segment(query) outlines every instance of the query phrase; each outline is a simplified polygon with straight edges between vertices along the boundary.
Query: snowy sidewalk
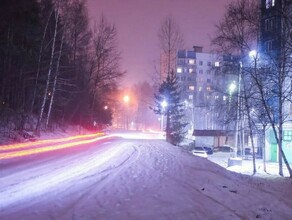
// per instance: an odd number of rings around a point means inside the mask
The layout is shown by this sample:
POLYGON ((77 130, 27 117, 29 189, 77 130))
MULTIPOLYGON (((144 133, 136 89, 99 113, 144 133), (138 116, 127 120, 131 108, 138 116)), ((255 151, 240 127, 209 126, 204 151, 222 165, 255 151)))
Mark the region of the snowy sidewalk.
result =
MULTIPOLYGON (((217 156, 217 152, 212 155, 208 155, 208 160, 209 160, 227 169, 228 170, 243 174, 252 175, 253 173, 253 163, 252 158, 242 160, 242 165, 240 166, 229 166, 228 168, 228 157, 217 156)), ((279 172, 278 163, 270 162, 266 162, 266 173, 264 170, 264 166, 263 159, 256 159, 256 176, 273 177, 279 176, 279 172)), ((289 173, 287 169, 285 164, 283 162, 283 173, 285 177, 289 177, 289 173)))

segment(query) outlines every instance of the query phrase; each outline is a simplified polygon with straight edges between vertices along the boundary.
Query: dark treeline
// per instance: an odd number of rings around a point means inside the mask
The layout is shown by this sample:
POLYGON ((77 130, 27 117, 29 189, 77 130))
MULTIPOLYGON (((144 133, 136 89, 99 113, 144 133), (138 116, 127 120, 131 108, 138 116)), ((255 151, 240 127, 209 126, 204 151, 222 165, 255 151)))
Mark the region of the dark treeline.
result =
POLYGON ((124 74, 119 70, 120 54, 117 48, 117 29, 102 16, 99 21, 95 23, 94 28, 90 29, 85 0, 2 0, 0 10, 0 98, 1 102, 0 113, 1 126, 2 131, 30 129, 38 133, 44 129, 50 128, 54 121, 61 125, 70 124, 79 124, 86 127, 92 126, 94 120, 98 124, 108 124, 111 120, 111 109, 103 106, 111 106, 111 98, 117 87, 117 80, 124 74))

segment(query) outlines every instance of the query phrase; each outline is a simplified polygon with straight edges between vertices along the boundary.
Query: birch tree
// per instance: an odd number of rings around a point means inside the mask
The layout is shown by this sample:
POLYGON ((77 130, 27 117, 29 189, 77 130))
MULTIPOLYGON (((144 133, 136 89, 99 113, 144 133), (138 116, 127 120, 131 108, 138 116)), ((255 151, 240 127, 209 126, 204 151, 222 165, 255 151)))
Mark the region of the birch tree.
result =
MULTIPOLYGON (((248 55, 252 48, 256 48, 255 44, 259 42, 259 26, 260 22, 259 17, 260 14, 258 2, 252 1, 244 1, 240 0, 229 4, 227 12, 223 21, 217 28, 217 35, 213 42, 217 45, 221 45, 222 50, 240 54, 241 59, 244 63, 243 74, 243 78, 250 80, 245 80, 244 84, 245 90, 243 96, 251 89, 246 87, 248 84, 252 84, 255 88, 253 97, 249 97, 249 100, 245 100, 246 114, 249 119, 248 122, 250 126, 252 122, 251 117, 252 106, 260 113, 261 117, 257 120, 262 120, 262 124, 266 127, 268 118, 268 123, 272 128, 278 147, 279 175, 283 175, 282 160, 283 159, 292 178, 292 172, 283 149, 283 125, 289 120, 289 115, 285 109, 286 104, 291 102, 291 73, 291 36, 290 32, 291 28, 291 8, 283 0, 281 9, 276 16, 281 17, 281 26, 280 24, 281 33, 279 37, 281 44, 277 50, 276 54, 271 52, 259 51, 247 60, 248 55), (256 102, 256 106, 250 104, 256 102)), ((248 128, 252 131, 252 127, 248 128)))
MULTIPOLYGON (((212 42, 217 48, 222 53, 229 54, 233 54, 239 57, 239 63, 240 69, 238 72, 238 81, 237 86, 239 89, 242 83, 244 88, 237 95, 239 96, 236 109, 240 109, 237 111, 236 121, 239 117, 240 111, 247 115, 250 134, 252 141, 252 148, 255 153, 255 148, 253 138, 253 128, 250 115, 251 105, 252 102, 250 101, 251 97, 249 91, 251 90, 247 90, 248 84, 250 83, 244 75, 245 73, 243 68, 244 64, 243 62, 246 56, 257 44, 259 28, 259 7, 258 2, 250 0, 246 1, 239 0, 230 3, 227 7, 226 12, 223 18, 216 27, 216 34, 212 42), (243 101, 245 108, 240 108, 240 100, 244 100, 243 101)), ((255 154, 253 154, 253 173, 256 173, 255 154)), ((238 121, 235 122, 236 125, 235 130, 236 133, 235 140, 239 139, 237 133, 238 129, 238 121)), ((235 145, 236 149, 239 147, 235 145)), ((243 155, 243 148, 242 153, 243 155)))
POLYGON ((55 48, 57 33, 58 29, 59 17, 59 8, 60 6, 58 1, 57 4, 56 10, 54 13, 55 23, 53 39, 52 38, 51 54, 48 72, 47 75, 45 90, 44 91, 42 103, 39 116, 38 119, 35 130, 36 134, 40 135, 39 134, 40 126, 42 121, 46 103, 48 98, 49 86, 50 82, 51 74, 53 70, 53 64, 55 52, 55 48))

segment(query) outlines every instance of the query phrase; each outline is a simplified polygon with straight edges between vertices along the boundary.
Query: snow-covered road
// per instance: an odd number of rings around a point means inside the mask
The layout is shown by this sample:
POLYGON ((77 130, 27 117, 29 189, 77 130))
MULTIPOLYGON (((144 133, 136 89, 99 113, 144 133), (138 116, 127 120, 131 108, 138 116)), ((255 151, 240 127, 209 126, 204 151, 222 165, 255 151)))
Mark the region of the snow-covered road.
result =
POLYGON ((37 156, 31 157, 30 161, 16 166, 2 166, 0 173, 0 219, 6 220, 23 219, 86 219, 90 220, 101 219, 247 219, 291 219, 292 213, 292 180, 283 178, 270 180, 254 178, 230 172, 205 159, 194 156, 161 140, 146 140, 117 138, 108 140, 101 143, 93 143, 84 148, 73 153, 67 154, 56 153, 47 158, 34 160, 37 156))

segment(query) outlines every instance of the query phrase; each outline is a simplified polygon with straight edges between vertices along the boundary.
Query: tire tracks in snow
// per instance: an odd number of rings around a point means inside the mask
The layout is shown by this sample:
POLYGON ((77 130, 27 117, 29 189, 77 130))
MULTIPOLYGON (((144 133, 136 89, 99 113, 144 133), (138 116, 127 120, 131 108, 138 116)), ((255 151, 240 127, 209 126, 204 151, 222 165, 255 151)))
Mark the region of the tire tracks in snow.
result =
POLYGON ((105 169, 100 171, 100 172, 89 175, 82 178, 81 181, 89 178, 93 178, 97 177, 97 179, 93 181, 92 179, 90 182, 92 184, 85 186, 89 189, 84 191, 83 190, 82 194, 75 198, 75 202, 68 205, 62 213, 56 213, 56 217, 50 216, 54 219, 59 219, 68 215, 73 210, 74 215, 78 216, 78 212, 79 206, 86 204, 86 199, 91 196, 96 196, 101 191, 102 191, 107 184, 115 179, 118 175, 137 161, 140 156, 140 152, 137 148, 137 147, 131 144, 130 148, 131 150, 130 154, 129 154, 118 164, 114 167, 108 167, 105 169))

